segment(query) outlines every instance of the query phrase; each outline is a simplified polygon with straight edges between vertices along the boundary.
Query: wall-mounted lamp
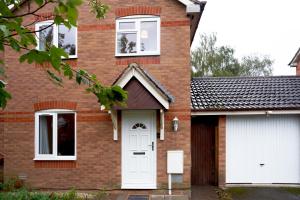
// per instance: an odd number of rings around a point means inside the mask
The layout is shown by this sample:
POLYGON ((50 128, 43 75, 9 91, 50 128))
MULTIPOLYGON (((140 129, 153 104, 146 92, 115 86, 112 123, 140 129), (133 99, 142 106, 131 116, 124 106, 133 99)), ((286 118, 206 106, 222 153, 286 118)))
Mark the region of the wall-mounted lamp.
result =
POLYGON ((176 133, 178 131, 179 125, 179 119, 176 117, 175 116, 172 122, 173 124, 173 129, 176 133))
POLYGON ((266 111, 266 116, 268 117, 274 112, 271 111, 266 111))

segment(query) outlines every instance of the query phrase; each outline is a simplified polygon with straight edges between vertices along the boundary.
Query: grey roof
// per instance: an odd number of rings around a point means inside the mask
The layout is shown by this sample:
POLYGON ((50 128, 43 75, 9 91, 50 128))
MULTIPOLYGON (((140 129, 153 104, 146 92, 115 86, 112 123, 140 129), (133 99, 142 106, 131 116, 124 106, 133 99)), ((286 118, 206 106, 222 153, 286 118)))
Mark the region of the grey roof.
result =
POLYGON ((227 111, 260 110, 264 110, 268 109, 275 110, 291 110, 300 109, 300 77, 296 76, 272 76, 268 77, 230 77, 226 78, 222 77, 218 78, 211 77, 203 78, 193 78, 191 82, 191 107, 193 111, 227 111))

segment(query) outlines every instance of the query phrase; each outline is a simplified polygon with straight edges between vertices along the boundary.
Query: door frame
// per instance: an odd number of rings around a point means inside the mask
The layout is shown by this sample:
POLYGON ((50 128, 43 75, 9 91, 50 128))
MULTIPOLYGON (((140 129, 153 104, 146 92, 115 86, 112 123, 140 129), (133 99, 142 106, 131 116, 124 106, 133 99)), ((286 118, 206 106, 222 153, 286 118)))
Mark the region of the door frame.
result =
POLYGON ((157 136, 156 131, 157 133, 156 120, 156 110, 123 110, 121 114, 122 115, 121 120, 121 171, 121 189, 157 189, 157 136), (143 113, 148 113, 152 115, 151 131, 152 141, 154 142, 153 161, 152 170, 153 168, 153 184, 149 185, 135 184, 134 186, 133 184, 127 185, 124 183, 124 179, 123 175, 125 174, 124 170, 125 160, 125 146, 124 139, 126 131, 125 128, 128 126, 124 126, 126 114, 130 113, 128 114, 133 113, 143 115, 143 113))

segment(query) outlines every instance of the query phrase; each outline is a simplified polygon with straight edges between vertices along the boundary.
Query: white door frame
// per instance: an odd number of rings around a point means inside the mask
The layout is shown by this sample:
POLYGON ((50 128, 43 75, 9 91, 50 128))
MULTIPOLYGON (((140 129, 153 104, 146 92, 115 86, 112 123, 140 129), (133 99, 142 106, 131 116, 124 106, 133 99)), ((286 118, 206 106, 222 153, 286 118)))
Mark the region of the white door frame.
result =
POLYGON ((124 110, 126 111, 122 111, 122 125, 121 132, 122 138, 121 149, 122 153, 121 158, 121 174, 122 178, 121 183, 121 189, 157 189, 157 138, 156 134, 157 130, 156 123, 156 110, 124 110), (152 169, 153 171, 153 183, 151 184, 145 184, 145 185, 138 183, 140 184, 128 184, 124 183, 124 179, 123 175, 125 174, 124 169, 125 163, 129 161, 125 161, 125 144, 124 139, 126 131, 127 126, 123 123, 128 122, 125 119, 126 115, 129 115, 133 113, 134 114, 140 114, 142 118, 143 113, 147 113, 152 115, 151 131, 152 141, 154 142, 153 161, 152 169))

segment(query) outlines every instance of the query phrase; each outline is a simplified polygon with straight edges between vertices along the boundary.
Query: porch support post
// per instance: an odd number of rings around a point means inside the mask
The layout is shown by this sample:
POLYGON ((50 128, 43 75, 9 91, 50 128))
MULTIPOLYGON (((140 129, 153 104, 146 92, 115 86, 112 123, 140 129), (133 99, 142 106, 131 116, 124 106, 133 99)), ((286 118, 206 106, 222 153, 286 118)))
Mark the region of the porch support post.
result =
POLYGON ((164 110, 162 109, 160 109, 160 140, 164 140, 164 110))
POLYGON ((111 116, 113 127, 113 140, 117 141, 118 139, 118 131, 117 116, 117 112, 116 110, 113 110, 109 111, 109 112, 111 116))

